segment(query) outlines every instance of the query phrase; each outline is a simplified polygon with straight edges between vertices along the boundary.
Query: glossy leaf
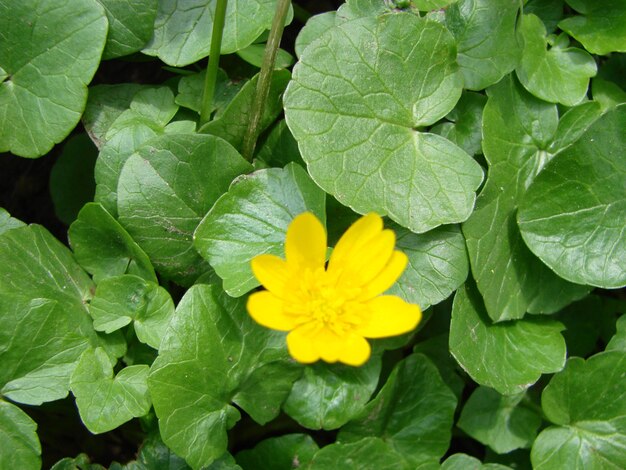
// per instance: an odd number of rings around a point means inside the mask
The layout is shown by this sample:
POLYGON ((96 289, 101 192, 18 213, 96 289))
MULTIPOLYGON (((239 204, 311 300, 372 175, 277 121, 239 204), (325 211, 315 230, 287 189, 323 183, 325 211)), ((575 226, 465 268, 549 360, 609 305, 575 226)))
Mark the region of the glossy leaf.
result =
POLYGON ((252 168, 226 141, 209 135, 181 134, 160 136, 143 146, 127 160, 121 172, 118 189, 118 209, 120 222, 149 256, 157 270, 164 276, 184 285, 189 285, 208 268, 192 246, 192 235, 203 216, 209 211, 214 203, 228 188, 233 179, 252 168), (211 184, 207 184, 207 178, 211 179, 211 184))
POLYGON ((92 433, 97 434, 112 430, 133 418, 147 414, 151 406, 147 383, 149 369, 148 365, 138 365, 125 367, 113 377, 113 367, 108 356, 101 348, 86 350, 82 355, 72 375, 70 383, 82 421, 92 433))
POLYGON ((378 394, 355 419, 342 428, 338 439, 343 442, 354 442, 369 436, 383 438, 387 445, 414 465, 427 461, 440 458, 448 448, 453 417, 457 398, 442 380, 436 368, 426 356, 419 354, 413 354, 397 364, 386 383, 378 394))
POLYGON ((522 16, 521 27, 521 33, 524 40, 524 46, 521 63, 516 71, 518 78, 525 88, 535 96, 546 101, 572 106, 578 103, 586 97, 590 77, 596 75, 596 64, 592 56, 583 50, 568 46, 568 39, 560 35, 550 49, 546 50, 547 40, 545 27, 542 22, 537 16, 531 14, 522 16))
POLYGON ((94 281, 99 282, 103 279, 128 273, 137 275, 149 281, 157 281, 156 276, 149 258, 120 224, 98 203, 90 203, 85 205, 79 214, 77 219, 70 227, 68 234, 69 240, 78 262, 83 268, 93 275, 94 281))
POLYGON ((492 320, 499 321, 522 318, 527 311, 534 313, 552 313, 587 293, 589 288, 571 284, 558 277, 527 249, 518 230, 515 218, 517 208, 527 188, 552 155, 547 150, 557 131, 558 119, 556 106, 548 104, 533 97, 524 90, 513 77, 509 76, 487 91, 489 98, 483 113, 483 149, 489 165, 489 178, 479 197, 473 214, 463 225, 473 276, 484 299, 487 312, 492 320))
POLYGON ((300 424, 309 429, 323 429, 327 430, 336 429, 342 426, 362 411, 377 386, 381 367, 380 357, 374 357, 363 366, 358 368, 334 364, 319 363, 306 367, 302 376, 294 385, 283 407, 286 413, 300 424))
POLYGON ((529 448, 536 437, 542 418, 533 410, 524 406, 523 401, 525 394, 521 393, 516 395, 504 396, 489 387, 478 387, 472 394, 464 406, 460 417, 456 425, 469 435, 499 453, 506 453, 519 448, 529 448))
POLYGON ((89 310, 94 322, 94 330, 109 333, 115 331, 132 322, 138 339, 158 350, 162 338, 169 323, 174 313, 174 304, 168 292, 163 288, 154 283, 132 275, 124 275, 105 279, 98 285, 94 297, 89 306, 89 310))
POLYGON ((319 448, 315 442, 309 435, 303 434, 288 434, 282 436, 265 439, 258 444, 252 449, 239 452, 236 456, 237 462, 243 470, 291 470, 295 468, 305 468, 319 448))
POLYGON ((573 282, 607 288, 618 288, 626 285, 626 267, 622 261, 626 256, 626 238, 624 234, 624 214, 626 210, 626 189, 624 182, 626 171, 626 157, 623 150, 626 139, 626 106, 619 106, 596 121, 576 143, 563 152, 547 166, 527 192, 518 214, 518 222, 525 242, 537 256, 560 276, 573 282))
POLYGON ((336 11, 330 11, 316 15, 308 19, 304 27, 300 31, 296 39, 295 46, 295 52, 297 57, 300 57, 307 46, 314 41, 326 31, 334 26, 336 21, 336 11))
POLYGON ((542 395, 542 407, 548 419, 554 424, 541 432, 534 443, 531 455, 533 467, 538 470, 557 468, 586 469, 620 469, 626 457, 626 384, 623 379, 626 374, 626 357, 621 350, 597 354, 586 361, 580 358, 569 359, 566 368, 552 378, 542 395))
POLYGON ((463 453, 457 453, 448 457, 441 465, 441 470, 510 470, 510 467, 509 467, 495 463, 490 463, 484 464, 476 458, 463 453))
POLYGON ((409 264, 400 278, 388 292, 400 296, 410 303, 419 304, 423 311, 430 306, 438 303, 450 296, 467 278, 469 267, 465 245, 465 241, 458 226, 451 225, 438 228, 423 234, 415 234, 401 227, 390 227, 395 231, 397 239, 396 247, 408 256, 409 264))
POLYGON ((227 445, 226 431, 232 427, 241 415, 230 401, 247 411, 258 423, 265 423, 278 415, 280 406, 301 372, 301 368, 289 360, 283 333, 272 331, 255 324, 245 310, 244 301, 229 298, 215 286, 197 285, 187 291, 181 302, 161 344, 159 355, 151 368, 149 380, 150 392, 159 421, 161 435, 165 443, 195 469, 208 465, 223 454, 227 445), (171 400, 174 393, 176 400, 171 400))
POLYGON ((124 56, 140 51, 152 36, 157 9, 158 0, 98 0, 105 10, 109 25, 107 40, 103 54, 103 59, 109 59, 124 56))
POLYGON ((607 351, 611 351, 615 350, 619 351, 626 352, 626 315, 621 315, 617 321, 616 326, 616 332, 607 345, 606 348, 607 351))
POLYGON ((37 424, 24 412, 16 406, 10 403, 0 400, 0 468, 6 469, 17 468, 26 470, 37 469, 41 468, 41 446, 36 432, 37 424))
POLYGON ((24 226, 25 224, 19 220, 15 218, 11 217, 11 215, 4 209, 0 207, 0 235, 6 231, 14 228, 18 228, 24 226))
POLYGON ((569 5, 582 15, 570 17, 561 21, 558 26, 581 43, 591 53, 604 55, 614 51, 626 52, 626 4, 620 0, 606 0, 600 3, 590 0, 566 0, 569 5))
POLYGON ((351 443, 334 443, 323 448, 315 454, 306 470, 324 470, 336 468, 357 468, 360 470, 407 470, 412 467, 406 462, 400 454, 390 448, 382 439, 374 437, 367 437, 351 443))
POLYGON ((165 127, 178 110, 172 91, 166 87, 142 89, 134 95, 128 109, 123 112, 111 123, 104 136, 105 144, 101 148, 95 168, 96 190, 95 201, 101 203, 109 213, 117 217, 117 198, 118 182, 122 168, 131 154, 152 138, 165 133, 165 127))
POLYGON ((518 65, 522 51, 520 42, 516 35, 515 26, 520 5, 518 1, 502 0, 461 0, 449 6, 446 12, 446 24, 456 39, 458 51, 458 59, 466 88, 472 90, 480 90, 496 83, 518 65))
POLYGON ((415 232, 424 232, 442 224, 464 221, 472 211, 476 189, 482 180, 482 172, 478 164, 456 145, 437 135, 416 130, 436 122, 453 108, 461 94, 462 80, 456 64, 454 39, 441 24, 405 12, 376 18, 367 17, 345 22, 328 30, 302 53, 285 96, 286 121, 298 143, 313 180, 342 203, 361 213, 374 211, 384 215, 415 232))
POLYGON ((103 8, 94 0, 27 0, 21 1, 1 0, 0 5, 0 41, 2 48, 0 61, 0 152, 10 152, 24 157, 35 158, 45 154, 57 143, 61 142, 77 124, 85 107, 87 96, 87 85, 91 80, 98 66, 107 34, 107 21, 103 8))
MULTIPOLYGON (((176 96, 175 101, 177 105, 196 111, 199 115, 202 104, 202 96, 205 79, 205 70, 195 74, 184 76, 178 81, 178 93, 176 96)), ((247 81, 231 81, 222 69, 218 69, 215 92, 213 100, 213 111, 217 110, 218 115, 230 103, 247 81)))
POLYGON ((240 296, 259 285, 250 268, 250 260, 257 255, 267 253, 284 257, 284 243, 287 227, 298 214, 308 211, 313 212, 324 224, 325 220, 324 193, 314 184, 303 169, 295 164, 289 164, 283 169, 274 168, 256 171, 250 175, 237 179, 226 193, 216 203, 199 225, 194 235, 194 245, 202 256, 207 259, 218 275, 223 279, 224 289, 229 295, 240 296))
MULTIPOLYGON (((157 15, 154 26, 154 35, 143 51, 145 54, 158 56, 163 62, 173 66, 184 66, 196 62, 209 54, 214 13, 217 1, 213 0, 199 0, 187 1, 183 4, 178 0, 163 0, 159 2, 157 15)), ((275 7, 276 0, 231 0, 227 6, 224 31, 222 36, 221 53, 228 54, 244 48, 252 43, 262 32, 270 27, 275 7)))
POLYGON ((559 371, 565 364, 566 351, 565 342, 561 334, 562 325, 556 321, 541 317, 537 317, 493 324, 487 315, 479 293, 473 285, 467 283, 464 287, 458 290, 454 300, 450 330, 450 352, 465 371, 479 384, 490 387, 505 395, 521 393, 537 381, 542 373, 553 373, 559 371))

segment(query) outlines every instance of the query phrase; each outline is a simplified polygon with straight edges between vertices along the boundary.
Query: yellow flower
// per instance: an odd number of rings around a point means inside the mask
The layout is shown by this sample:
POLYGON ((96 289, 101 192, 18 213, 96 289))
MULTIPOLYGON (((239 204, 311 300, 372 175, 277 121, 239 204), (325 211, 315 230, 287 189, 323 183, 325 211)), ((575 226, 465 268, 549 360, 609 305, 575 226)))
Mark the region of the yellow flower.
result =
POLYGON ((399 297, 381 294, 393 285, 405 269, 408 260, 405 254, 394 250, 395 234, 390 230, 383 230, 382 218, 373 212, 362 217, 349 228, 337 244, 326 267, 327 237, 323 226, 312 213, 302 213, 294 219, 287 230, 285 245, 286 260, 267 254, 257 256, 251 262, 253 273, 266 290, 254 293, 248 299, 247 308, 254 321, 268 328, 290 332, 287 336, 288 349, 293 358, 302 363, 311 363, 320 359, 332 363, 339 361, 354 366, 362 365, 370 358, 371 348, 365 338, 379 338, 397 335, 413 330, 421 319, 421 310, 417 305, 409 304, 399 297))

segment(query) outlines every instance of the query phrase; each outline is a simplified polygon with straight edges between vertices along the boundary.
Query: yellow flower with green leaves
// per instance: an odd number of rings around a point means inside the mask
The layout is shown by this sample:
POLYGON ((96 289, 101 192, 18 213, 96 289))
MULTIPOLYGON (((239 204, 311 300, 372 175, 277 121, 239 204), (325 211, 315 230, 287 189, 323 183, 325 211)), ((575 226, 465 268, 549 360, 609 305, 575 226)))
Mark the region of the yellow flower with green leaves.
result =
POLYGON ((266 290, 254 293, 248 299, 247 308, 253 319, 264 327, 289 332, 287 339, 288 350, 294 359, 303 363, 312 363, 321 359, 329 363, 340 362, 355 366, 363 365, 371 355, 371 348, 365 338, 380 338, 398 335, 413 330, 422 318, 419 306, 406 302, 398 296, 382 294, 394 284, 406 267, 408 261, 405 254, 395 249, 395 233, 383 227, 382 218, 374 212, 362 217, 347 230, 335 247, 326 266, 327 237, 323 224, 312 214, 307 212, 297 216, 288 227, 285 244, 285 260, 276 256, 264 254, 254 258, 251 263, 253 273, 266 290))

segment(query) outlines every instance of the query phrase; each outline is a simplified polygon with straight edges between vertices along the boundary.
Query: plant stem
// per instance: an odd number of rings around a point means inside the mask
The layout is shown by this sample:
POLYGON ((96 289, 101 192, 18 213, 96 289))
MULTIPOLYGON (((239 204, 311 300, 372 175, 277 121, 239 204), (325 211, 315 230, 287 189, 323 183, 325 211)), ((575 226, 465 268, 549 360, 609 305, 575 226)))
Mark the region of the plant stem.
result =
POLYGON ((215 91, 217 74, 219 65, 222 38, 225 21, 225 16, 228 0, 217 0, 216 8, 214 14, 209 59, 205 77, 200 116, 200 126, 206 123, 210 120, 213 104, 213 100, 215 91))
POLYGON ((259 131, 259 126, 269 92, 276 57, 284 28, 285 19, 290 5, 290 0, 278 0, 275 13, 267 43, 265 49, 255 95, 250 114, 250 119, 247 131, 244 137, 242 148, 242 155, 248 161, 252 161, 253 156, 259 131))

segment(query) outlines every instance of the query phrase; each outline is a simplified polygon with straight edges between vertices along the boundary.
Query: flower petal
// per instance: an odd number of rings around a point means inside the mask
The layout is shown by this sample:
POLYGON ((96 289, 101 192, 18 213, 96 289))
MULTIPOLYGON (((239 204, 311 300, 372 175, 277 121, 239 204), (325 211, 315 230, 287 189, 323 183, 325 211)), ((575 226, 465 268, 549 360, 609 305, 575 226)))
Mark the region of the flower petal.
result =
POLYGON ((408 263, 408 257, 403 253, 399 251, 394 251, 391 257, 386 265, 367 285, 362 295, 362 299, 370 299, 381 294, 387 290, 400 278, 408 263))
POLYGON ((342 236, 336 245, 329 261, 329 269, 338 267, 346 263, 355 256, 355 250, 358 253, 367 242, 381 232, 383 228, 382 218, 375 213, 369 213, 359 219, 349 227, 347 231, 342 236))
POLYGON ((313 341, 315 349, 321 358, 325 361, 330 363, 334 363, 338 361, 344 347, 344 337, 338 335, 328 328, 323 327, 319 329, 313 338, 313 341))
POLYGON ((390 295, 385 295, 374 298, 366 303, 370 310, 370 314, 365 323, 357 329, 356 333, 367 338, 379 338, 398 335, 408 332, 414 329, 420 321, 422 316, 421 310, 418 305, 408 303, 399 297, 390 295))
POLYGON ((361 336, 355 334, 351 334, 346 336, 343 350, 338 358, 340 362, 353 366, 361 366, 368 360, 371 354, 371 348, 368 342, 361 336))
POLYGON ((251 261, 251 265, 252 271, 257 280, 268 290, 280 297, 284 290, 286 284, 290 278, 289 270, 285 261, 275 255, 264 254, 255 257, 251 261))
POLYGON ((316 351, 313 345, 313 340, 310 329, 307 325, 304 325, 291 331, 287 336, 287 344, 290 355, 297 361, 303 363, 313 363, 320 359, 319 355, 316 351))
POLYGON ((327 242, 327 238, 325 230, 320 221, 311 212, 306 212, 297 216, 290 224, 287 231, 285 243, 285 249, 286 259, 288 264, 293 264, 302 268, 308 267, 313 270, 324 267, 326 258, 327 242))
POLYGON ((297 318, 284 313, 282 300, 271 293, 267 291, 262 291, 251 294, 247 302, 247 309, 251 317, 259 324, 268 328, 283 331, 288 331, 294 329, 297 325, 297 318))

